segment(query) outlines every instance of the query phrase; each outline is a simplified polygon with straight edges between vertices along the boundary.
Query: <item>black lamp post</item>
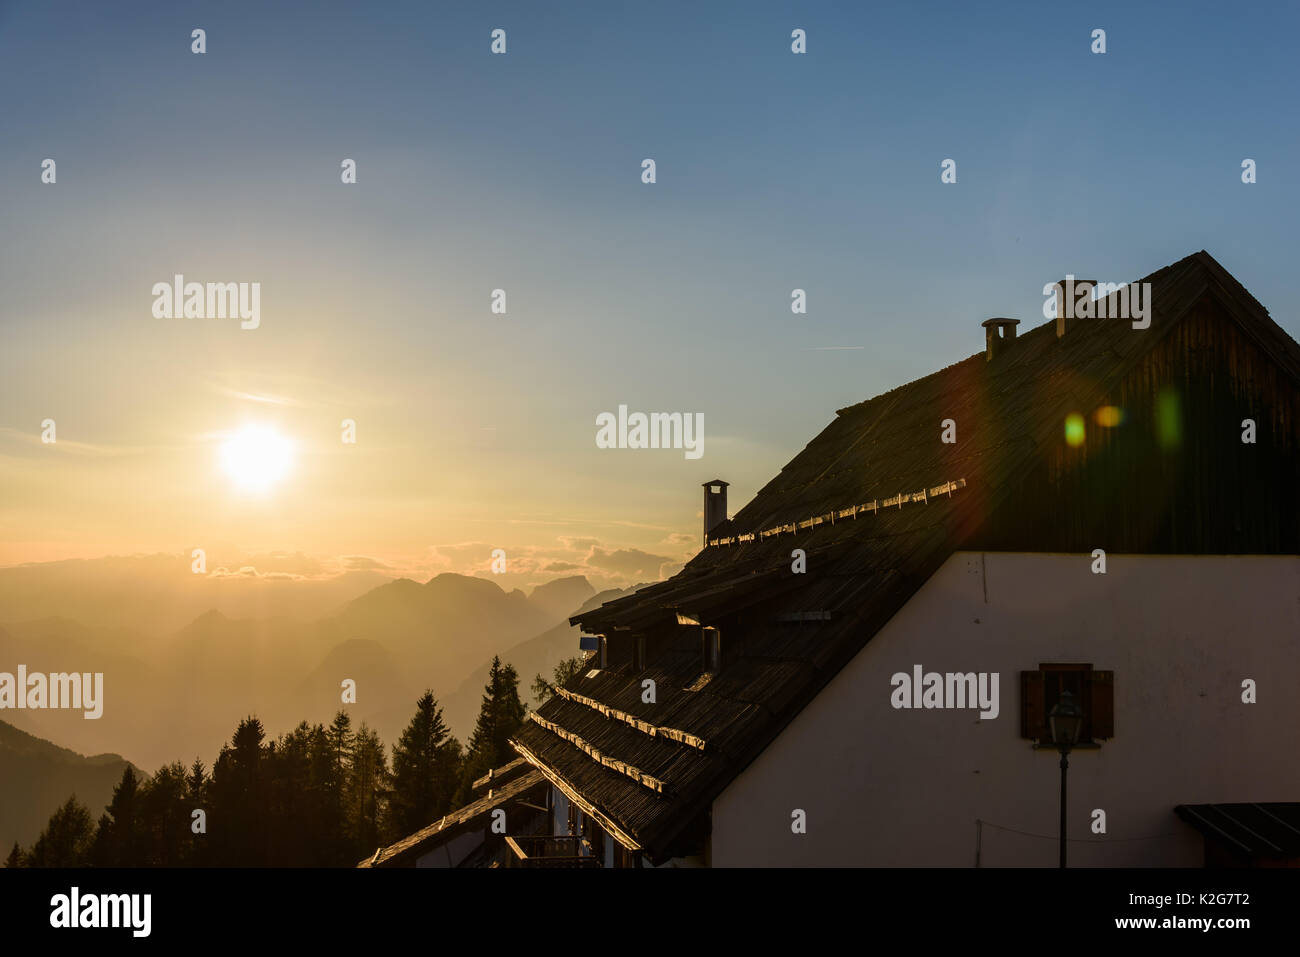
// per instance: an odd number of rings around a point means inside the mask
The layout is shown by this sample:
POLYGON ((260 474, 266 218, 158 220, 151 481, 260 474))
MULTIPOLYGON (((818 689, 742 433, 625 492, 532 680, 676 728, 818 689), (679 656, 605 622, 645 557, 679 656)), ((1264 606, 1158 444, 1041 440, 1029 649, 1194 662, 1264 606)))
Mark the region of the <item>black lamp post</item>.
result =
POLYGON ((1050 730, 1053 742, 1061 754, 1060 765, 1061 776, 1060 797, 1060 824, 1059 867, 1063 869, 1066 865, 1066 831, 1068 754, 1078 738, 1082 724, 1082 711, 1074 702, 1072 694, 1068 691, 1063 691, 1058 702, 1052 709, 1049 715, 1050 730))

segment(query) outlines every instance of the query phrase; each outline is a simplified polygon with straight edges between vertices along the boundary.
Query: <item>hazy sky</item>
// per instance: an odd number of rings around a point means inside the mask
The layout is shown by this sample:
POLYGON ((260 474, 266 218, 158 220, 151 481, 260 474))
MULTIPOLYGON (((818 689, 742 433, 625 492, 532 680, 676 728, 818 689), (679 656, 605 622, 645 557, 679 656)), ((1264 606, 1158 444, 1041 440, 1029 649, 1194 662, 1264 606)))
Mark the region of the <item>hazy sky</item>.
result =
POLYGON ((0 3, 0 564, 225 545, 248 551, 371 556, 396 568, 482 570, 490 547, 504 547, 528 581, 595 568, 638 581, 687 556, 698 542, 701 482, 728 479, 733 513, 843 407, 982 350, 982 319, 1002 315, 1042 323, 1043 284, 1067 274, 1127 282, 1204 247, 1234 273, 1294 337, 1295 212, 1300 208, 1295 5, 1113 4, 416 3, 0 3), (271 425, 299 446, 292 472, 264 498, 235 492, 216 462, 218 436, 251 421, 271 425), (234 319, 155 319, 151 287, 178 273, 190 280, 261 283, 260 328, 244 331, 234 319), (633 410, 704 413, 704 453, 597 449, 595 416, 622 404, 633 410), (793 288, 807 289, 808 315, 790 314, 793 288), (488 312, 492 289, 507 290, 507 315, 488 312), (807 30, 808 54, 790 53, 791 29, 807 30), (507 30, 507 54, 490 54, 490 31, 507 30), (340 442, 341 419, 357 420, 357 445, 340 442), (342 159, 357 160, 358 183, 340 183, 342 159), (943 159, 957 160, 957 184, 940 184, 943 159), (1090 53, 1091 30, 1107 30, 1107 53, 1090 53), (1258 183, 1241 183, 1242 159, 1258 162, 1258 183), (206 29, 207 53, 190 53, 193 28, 206 29), (43 419, 57 421, 57 444, 40 443, 43 419), (57 184, 40 182, 44 158, 57 160, 57 184), (640 182, 645 157, 657 161, 657 184, 640 182))

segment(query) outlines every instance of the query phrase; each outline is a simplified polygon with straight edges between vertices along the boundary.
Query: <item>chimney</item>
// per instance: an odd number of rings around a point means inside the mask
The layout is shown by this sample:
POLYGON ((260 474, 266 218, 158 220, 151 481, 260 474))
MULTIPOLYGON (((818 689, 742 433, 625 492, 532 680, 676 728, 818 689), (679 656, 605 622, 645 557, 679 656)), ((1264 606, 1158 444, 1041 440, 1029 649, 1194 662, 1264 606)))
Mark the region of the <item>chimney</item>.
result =
POLYGON ((1064 337, 1067 318, 1073 319, 1076 315, 1075 304, 1083 298, 1091 298, 1093 290, 1096 284, 1096 280, 1076 280, 1072 274, 1067 274, 1066 278, 1054 284, 1056 300, 1056 334, 1058 339, 1064 337))
POLYGON ((721 658, 720 635, 718 628, 705 626, 701 629, 702 643, 701 673, 706 674, 716 674, 721 669, 721 658))
POLYGON ((1008 343, 1016 338, 1016 330, 1019 320, 1000 317, 994 317, 981 323, 986 333, 986 361, 992 361, 1005 350, 1008 343))
POLYGON ((719 479, 703 483, 704 493, 704 505, 703 509, 705 546, 707 544, 709 533, 718 525, 727 519, 727 487, 729 483, 719 479))

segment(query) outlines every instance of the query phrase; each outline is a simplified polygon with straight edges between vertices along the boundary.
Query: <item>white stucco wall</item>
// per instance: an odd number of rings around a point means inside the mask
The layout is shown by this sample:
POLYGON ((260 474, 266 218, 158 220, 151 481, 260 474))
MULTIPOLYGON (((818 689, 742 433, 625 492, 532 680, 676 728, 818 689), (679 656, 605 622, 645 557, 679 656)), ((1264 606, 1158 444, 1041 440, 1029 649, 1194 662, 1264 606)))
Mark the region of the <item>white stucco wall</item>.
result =
POLYGON ((1108 556, 1107 575, 1092 575, 1090 556, 958 552, 713 804, 712 859, 714 866, 816 865, 974 866, 977 819, 983 819, 981 866, 1056 866, 1059 774, 1056 752, 1036 751, 1019 735, 1020 673, 1044 662, 1080 662, 1115 671, 1115 737, 1097 750, 1070 755, 1068 836, 1071 866, 1200 866, 1202 839, 1171 810, 1180 803, 1300 801, 1300 557, 1108 556), (893 709, 890 676, 920 663, 927 672, 1000 672, 1000 716, 981 721, 976 710, 893 709), (1094 807, 1106 811, 1107 834, 1095 836, 1089 828, 1094 807), (1258 682, 1257 704, 1242 704, 1242 679, 1258 682), (792 809, 807 811, 807 834, 791 833, 792 809))

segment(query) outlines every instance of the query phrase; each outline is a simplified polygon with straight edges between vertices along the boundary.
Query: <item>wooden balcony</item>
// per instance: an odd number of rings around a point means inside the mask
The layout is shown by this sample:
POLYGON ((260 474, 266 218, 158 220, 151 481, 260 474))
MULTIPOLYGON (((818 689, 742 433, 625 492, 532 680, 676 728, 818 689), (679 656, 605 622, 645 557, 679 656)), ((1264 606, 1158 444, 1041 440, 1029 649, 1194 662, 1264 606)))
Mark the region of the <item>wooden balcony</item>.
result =
POLYGON ((582 839, 574 835, 517 835, 504 838, 511 853, 508 866, 517 867, 601 867, 603 862, 590 854, 582 855, 582 839))

